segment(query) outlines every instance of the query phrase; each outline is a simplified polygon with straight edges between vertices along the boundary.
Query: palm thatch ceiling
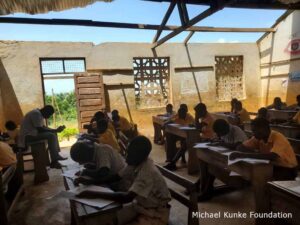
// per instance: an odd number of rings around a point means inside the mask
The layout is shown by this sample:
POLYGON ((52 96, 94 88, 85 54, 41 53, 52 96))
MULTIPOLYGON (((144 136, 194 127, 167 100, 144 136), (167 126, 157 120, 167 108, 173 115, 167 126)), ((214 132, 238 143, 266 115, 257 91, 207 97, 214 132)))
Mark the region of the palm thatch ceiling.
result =
POLYGON ((92 4, 96 2, 111 2, 114 0, 1 0, 0 3, 0 15, 6 15, 16 13, 22 13, 35 14, 46 13, 50 11, 60 11, 73 8, 80 7, 84 7, 88 5, 92 4))

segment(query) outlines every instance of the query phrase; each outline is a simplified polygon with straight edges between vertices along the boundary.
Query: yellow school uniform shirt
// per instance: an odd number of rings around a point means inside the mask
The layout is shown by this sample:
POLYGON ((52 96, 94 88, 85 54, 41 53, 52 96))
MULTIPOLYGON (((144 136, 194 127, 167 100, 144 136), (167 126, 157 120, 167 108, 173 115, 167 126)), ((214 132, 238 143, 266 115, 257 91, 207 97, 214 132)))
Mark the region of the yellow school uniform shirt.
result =
POLYGON ((174 123, 182 125, 187 125, 194 124, 195 121, 194 118, 188 117, 188 114, 185 119, 178 118, 178 117, 173 120, 174 123))
POLYGON ((296 167, 298 165, 297 161, 296 156, 292 147, 286 137, 280 133, 276 131, 271 131, 270 135, 266 144, 263 140, 258 140, 254 137, 244 142, 243 145, 248 148, 252 149, 256 149, 263 153, 267 153, 271 152, 275 153, 279 156, 278 157, 273 163, 278 166, 292 168, 296 167))
POLYGON ((117 149, 115 150, 120 151, 120 147, 116 138, 113 134, 111 130, 107 129, 104 133, 99 135, 98 139, 99 143, 106 144, 110 145, 113 149, 117 149))
POLYGON ((238 113, 240 120, 240 124, 242 124, 247 121, 250 121, 250 117, 249 112, 245 109, 243 108, 242 110, 238 112, 238 113))
POLYGON ((114 126, 110 120, 108 123, 108 129, 112 132, 114 136, 117 136, 116 131, 114 127, 114 126))
POLYGON ((132 129, 132 125, 125 117, 121 117, 120 115, 119 124, 119 129, 122 131, 127 131, 131 129, 132 129))
POLYGON ((16 164, 16 157, 12 149, 7 143, 1 142, 0 143, 0 171, 4 168, 10 166, 14 164, 16 164))
POLYGON ((215 134, 213 130, 213 125, 215 120, 213 116, 209 113, 207 113, 205 117, 201 119, 201 123, 202 122, 207 124, 207 126, 203 127, 201 132, 201 136, 202 138, 206 138, 210 139, 215 137, 215 134))

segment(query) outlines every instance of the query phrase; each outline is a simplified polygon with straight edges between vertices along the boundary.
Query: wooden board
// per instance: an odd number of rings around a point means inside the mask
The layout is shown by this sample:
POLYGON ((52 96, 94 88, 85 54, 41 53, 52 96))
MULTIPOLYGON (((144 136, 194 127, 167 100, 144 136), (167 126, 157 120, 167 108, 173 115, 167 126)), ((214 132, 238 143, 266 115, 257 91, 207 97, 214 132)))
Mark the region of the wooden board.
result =
POLYGON ((78 121, 80 133, 84 130, 83 125, 90 121, 95 112, 105 109, 105 102, 104 89, 103 78, 100 73, 82 73, 78 74, 75 74, 75 90, 77 106, 78 121))

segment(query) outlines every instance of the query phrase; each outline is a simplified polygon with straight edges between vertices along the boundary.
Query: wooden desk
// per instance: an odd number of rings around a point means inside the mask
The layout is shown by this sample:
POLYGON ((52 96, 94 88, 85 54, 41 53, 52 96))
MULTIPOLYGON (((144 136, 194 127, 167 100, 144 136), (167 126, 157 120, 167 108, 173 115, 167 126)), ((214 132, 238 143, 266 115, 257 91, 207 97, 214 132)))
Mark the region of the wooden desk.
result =
MULTIPOLYGON (((203 161, 214 167, 221 169, 233 171, 239 174, 246 180, 251 182, 253 188, 255 201, 255 212, 268 212, 269 210, 268 201, 267 182, 271 180, 273 175, 273 166, 270 164, 253 164, 245 162, 239 162, 232 165, 228 166, 228 156, 223 153, 212 150, 208 148, 202 148, 200 149, 196 149, 196 153, 198 158, 203 161)), ((257 219, 255 224, 260 225, 260 224, 264 225, 268 223, 263 219, 257 219)))
MULTIPOLYGON (((98 209, 94 207, 89 206, 70 200, 71 216, 71 225, 112 225, 117 224, 117 221, 116 212, 122 208, 122 205, 119 203, 113 203, 101 209, 98 209)), ((64 177, 64 183, 66 190, 69 190, 75 188, 72 179, 64 177)), ((67 167, 69 168, 64 168, 61 170, 65 171, 69 169, 72 169, 72 166, 67 167)))
MULTIPOLYGON (((277 213, 278 212, 287 213, 291 213, 293 218, 283 219, 280 224, 291 224, 295 225, 299 224, 300 218, 300 193, 292 189, 298 186, 299 188, 300 184, 300 181, 277 181, 275 182, 270 182, 268 183, 268 187, 270 195, 269 201, 270 207, 270 211, 277 213)), ((279 221, 277 220, 273 220, 277 222, 279 221)))
POLYGON ((163 116, 152 116, 153 125, 154 129, 154 142, 156 143, 161 142, 163 141, 162 128, 166 122, 170 120, 171 117, 163 116))
POLYGON ((290 110, 277 110, 271 109, 269 110, 268 111, 269 119, 272 120, 285 120, 285 121, 289 120, 293 117, 294 117, 297 112, 298 111, 290 110))
MULTIPOLYGON (((168 124, 165 129, 165 132, 176 136, 184 138, 186 140, 186 144, 188 153, 188 173, 191 174, 195 173, 199 171, 199 163, 197 158, 195 149, 193 148, 195 144, 196 143, 200 141, 200 133, 196 128, 192 127, 183 126, 176 124, 168 124)), ((171 140, 169 139, 169 135, 166 135, 166 152, 167 154, 170 152, 172 153, 177 150, 172 148, 175 146, 170 145, 171 140)), ((168 159, 168 154, 167 157, 168 159)))

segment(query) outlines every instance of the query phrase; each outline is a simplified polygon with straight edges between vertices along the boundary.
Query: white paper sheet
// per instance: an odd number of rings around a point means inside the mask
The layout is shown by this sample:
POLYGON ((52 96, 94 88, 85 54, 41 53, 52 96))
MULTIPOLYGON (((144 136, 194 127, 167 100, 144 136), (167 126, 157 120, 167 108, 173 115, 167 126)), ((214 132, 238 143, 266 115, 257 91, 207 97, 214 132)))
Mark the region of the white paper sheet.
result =
POLYGON ((229 175, 230 176, 241 176, 241 175, 233 171, 231 171, 229 175))
POLYGON ((193 147, 196 148, 201 148, 199 149, 204 148, 205 149, 209 147, 207 146, 209 143, 210 142, 205 142, 203 143, 198 143, 193 147))
POLYGON ((80 168, 78 168, 76 169, 68 170, 64 171, 61 175, 65 177, 72 178, 70 179, 75 179, 79 176, 75 175, 75 174, 80 171, 80 168))
POLYGON ((196 128, 194 127, 185 126, 181 126, 180 129, 183 130, 196 130, 196 128))
POLYGON ((289 189, 291 190, 299 194, 300 194, 300 186, 297 186, 289 189))
POLYGON ((232 160, 228 159, 228 165, 231 165, 241 161, 253 164, 266 164, 270 163, 270 160, 257 159, 247 158, 239 158, 232 160))

